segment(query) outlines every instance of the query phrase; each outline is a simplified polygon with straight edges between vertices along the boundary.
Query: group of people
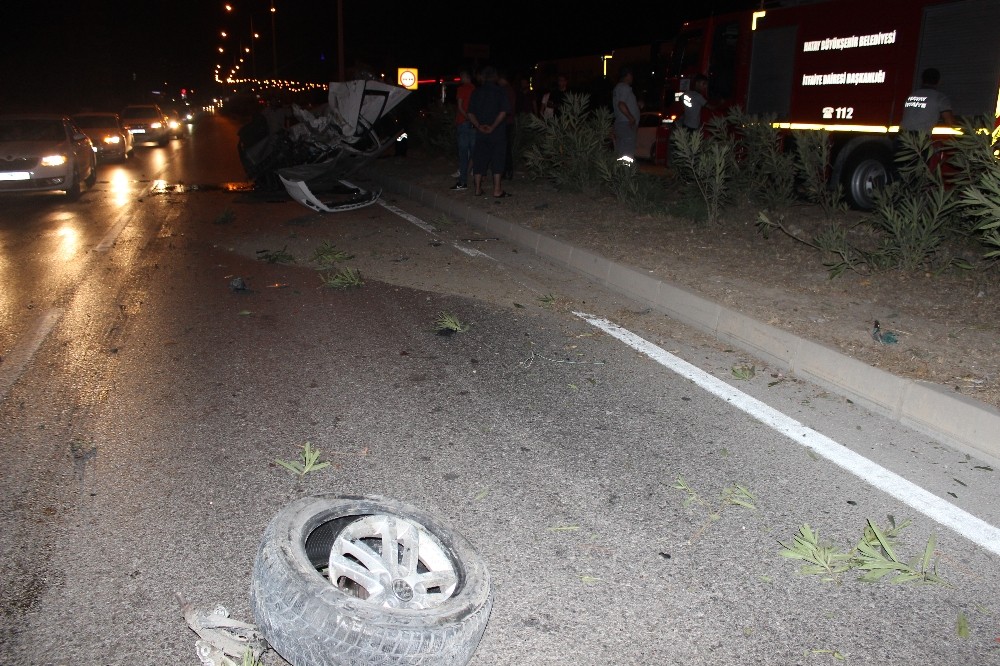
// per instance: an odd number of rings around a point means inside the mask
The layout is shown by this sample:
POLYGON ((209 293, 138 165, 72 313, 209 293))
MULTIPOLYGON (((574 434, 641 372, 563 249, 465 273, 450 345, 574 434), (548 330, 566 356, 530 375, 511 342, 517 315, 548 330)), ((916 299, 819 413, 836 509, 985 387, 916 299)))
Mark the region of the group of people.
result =
POLYGON ((455 119, 458 154, 458 168, 453 175, 457 180, 451 190, 465 190, 469 188, 468 178, 471 170, 476 196, 483 195, 483 179, 487 172, 492 173, 492 196, 499 199, 511 196, 503 189, 503 181, 513 178, 513 147, 516 118, 525 114, 551 117, 558 114, 568 92, 568 79, 561 74, 557 79, 556 86, 539 100, 527 79, 521 79, 516 90, 503 72, 490 65, 480 71, 478 85, 474 84, 470 72, 464 69, 460 74, 460 82, 456 95, 456 114, 455 119))
MULTIPOLYGON (((569 90, 567 76, 558 75, 555 87, 538 100, 526 79, 521 79, 518 91, 492 66, 482 69, 480 86, 473 85, 469 72, 463 70, 457 96, 457 111, 456 115, 458 155, 457 183, 450 189, 465 190, 471 165, 476 196, 482 195, 482 179, 487 172, 493 172, 492 194, 496 199, 510 196, 503 188, 503 179, 513 176, 513 145, 515 116, 527 113, 549 118, 557 116, 569 90)), ((929 131, 940 121, 954 125, 950 101, 937 88, 940 78, 939 70, 928 68, 922 74, 921 84, 906 100, 900 126, 901 133, 929 131)), ((634 159, 640 118, 640 105, 633 89, 634 73, 630 67, 622 67, 612 96, 614 148, 619 158, 634 159)), ((701 73, 691 79, 689 89, 682 94, 683 113, 679 119, 680 128, 697 131, 702 127, 703 110, 718 108, 708 97, 708 78, 701 73)))
POLYGON ((493 66, 487 66, 482 70, 480 86, 474 85, 468 71, 461 72, 461 81, 456 96, 457 107, 456 118, 459 162, 456 174, 457 181, 452 190, 465 190, 469 186, 467 181, 471 163, 476 196, 482 196, 483 176, 491 170, 493 178, 492 196, 496 198, 511 196, 502 188, 503 175, 512 175, 513 124, 515 117, 515 99, 510 85, 493 66))

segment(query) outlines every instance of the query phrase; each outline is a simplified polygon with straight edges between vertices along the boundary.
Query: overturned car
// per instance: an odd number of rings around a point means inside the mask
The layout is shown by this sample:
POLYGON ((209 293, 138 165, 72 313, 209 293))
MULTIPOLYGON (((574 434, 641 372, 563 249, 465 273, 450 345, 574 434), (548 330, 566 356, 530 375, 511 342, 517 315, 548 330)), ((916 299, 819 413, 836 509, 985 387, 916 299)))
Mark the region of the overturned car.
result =
POLYGON ((369 79, 344 82, 330 82, 328 103, 313 112, 292 105, 293 124, 285 129, 283 119, 272 109, 257 116, 239 131, 239 156, 248 176, 253 179, 256 189, 269 190, 282 186, 294 200, 313 210, 321 212, 338 212, 367 206, 378 200, 381 191, 367 191, 344 182, 345 178, 392 146, 400 134, 390 123, 382 122, 410 91, 369 79))

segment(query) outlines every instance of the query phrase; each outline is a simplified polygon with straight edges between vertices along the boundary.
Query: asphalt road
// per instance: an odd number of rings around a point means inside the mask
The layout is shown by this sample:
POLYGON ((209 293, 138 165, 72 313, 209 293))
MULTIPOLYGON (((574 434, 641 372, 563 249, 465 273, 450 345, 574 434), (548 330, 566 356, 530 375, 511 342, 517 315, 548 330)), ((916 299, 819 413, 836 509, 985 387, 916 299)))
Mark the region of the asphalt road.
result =
POLYGON ((504 245, 434 221, 435 213, 403 199, 333 216, 316 215, 290 201, 240 191, 232 121, 211 117, 167 148, 143 148, 130 165, 102 167, 98 185, 73 204, 51 195, 0 199, 0 457, 0 664, 195 664, 194 640, 173 597, 176 591, 206 608, 222 602, 240 619, 251 620, 248 599, 252 562, 265 526, 282 505, 310 493, 380 494, 417 505, 448 520, 475 545, 492 575, 496 605, 473 664, 822 664, 1000 664, 996 470, 806 383, 771 374, 748 357, 504 245), (868 518, 883 526, 910 519, 896 547, 907 562, 936 537, 937 574, 948 584, 861 583, 853 571, 825 579, 797 573, 798 563, 779 554, 804 522, 846 552, 857 543, 868 518), (254 250, 302 243, 349 246, 366 281, 359 290, 320 289, 314 267, 259 262, 254 250), (333 465, 298 479, 274 462, 293 459, 307 440, 333 465), (444 310, 471 325, 452 337, 433 334, 433 321, 444 310), (254 289, 236 293, 228 287, 233 276, 246 276, 254 289), (705 389, 715 381, 737 391, 721 398, 705 389), (738 486, 748 491, 744 506, 725 501, 738 486), (738 380, 732 369, 752 365, 754 376, 738 380))

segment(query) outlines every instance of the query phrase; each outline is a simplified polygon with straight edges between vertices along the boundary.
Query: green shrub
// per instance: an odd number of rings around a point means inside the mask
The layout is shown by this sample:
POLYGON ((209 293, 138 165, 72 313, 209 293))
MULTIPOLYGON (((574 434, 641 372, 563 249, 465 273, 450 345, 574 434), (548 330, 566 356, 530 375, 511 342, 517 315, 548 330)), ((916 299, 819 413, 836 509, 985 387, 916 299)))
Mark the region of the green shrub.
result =
POLYGON ((801 130, 792 132, 795 148, 795 169, 802 185, 805 197, 809 202, 820 205, 828 218, 846 209, 841 184, 830 185, 831 166, 831 144, 829 132, 822 130, 801 130))
POLYGON ((534 134, 530 147, 525 150, 524 157, 525 164, 532 175, 552 181, 558 188, 576 191, 589 191, 600 187, 602 179, 600 164, 607 158, 612 115, 609 109, 601 108, 589 111, 589 95, 568 93, 559 116, 547 119, 531 116, 527 118, 527 129, 534 134))
POLYGON ((716 224, 720 221, 721 211, 732 195, 732 183, 737 173, 737 165, 734 140, 730 135, 726 118, 718 117, 709 122, 707 136, 700 131, 679 130, 671 133, 672 147, 672 160, 681 180, 696 190, 705 205, 706 222, 716 224))
POLYGON ((638 163, 609 156, 597 164, 604 187, 615 196, 617 200, 629 209, 639 214, 655 214, 665 212, 667 195, 664 179, 641 171, 638 163))
POLYGON ((778 210, 789 207, 795 201, 795 154, 784 151, 784 139, 782 134, 774 125, 775 117, 771 115, 762 117, 746 115, 740 107, 734 107, 726 118, 735 131, 738 170, 736 185, 750 202, 760 205, 770 210, 778 210))
POLYGON ((416 117, 409 129, 408 135, 413 144, 431 155, 451 157, 457 155, 457 129, 454 121, 457 110, 454 104, 439 104, 434 105, 416 117))

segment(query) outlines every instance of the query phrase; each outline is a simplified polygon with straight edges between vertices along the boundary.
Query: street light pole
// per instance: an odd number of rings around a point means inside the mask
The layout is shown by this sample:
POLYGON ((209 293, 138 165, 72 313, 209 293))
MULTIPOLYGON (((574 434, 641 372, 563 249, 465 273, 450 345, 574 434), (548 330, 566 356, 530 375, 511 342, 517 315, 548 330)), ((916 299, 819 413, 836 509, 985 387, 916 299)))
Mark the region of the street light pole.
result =
POLYGON ((258 36, 254 30, 252 13, 250 19, 250 48, 252 67, 253 79, 257 77, 256 61, 255 56, 255 47, 254 42, 258 36))
POLYGON ((277 79, 278 71, 277 63, 275 19, 276 10, 274 4, 274 0, 271 0, 270 10, 271 16, 272 51, 272 60, 273 78, 277 79))
POLYGON ((343 9, 343 0, 337 0, 337 16, 338 46, 338 80, 342 82, 345 80, 344 45, 343 9))

